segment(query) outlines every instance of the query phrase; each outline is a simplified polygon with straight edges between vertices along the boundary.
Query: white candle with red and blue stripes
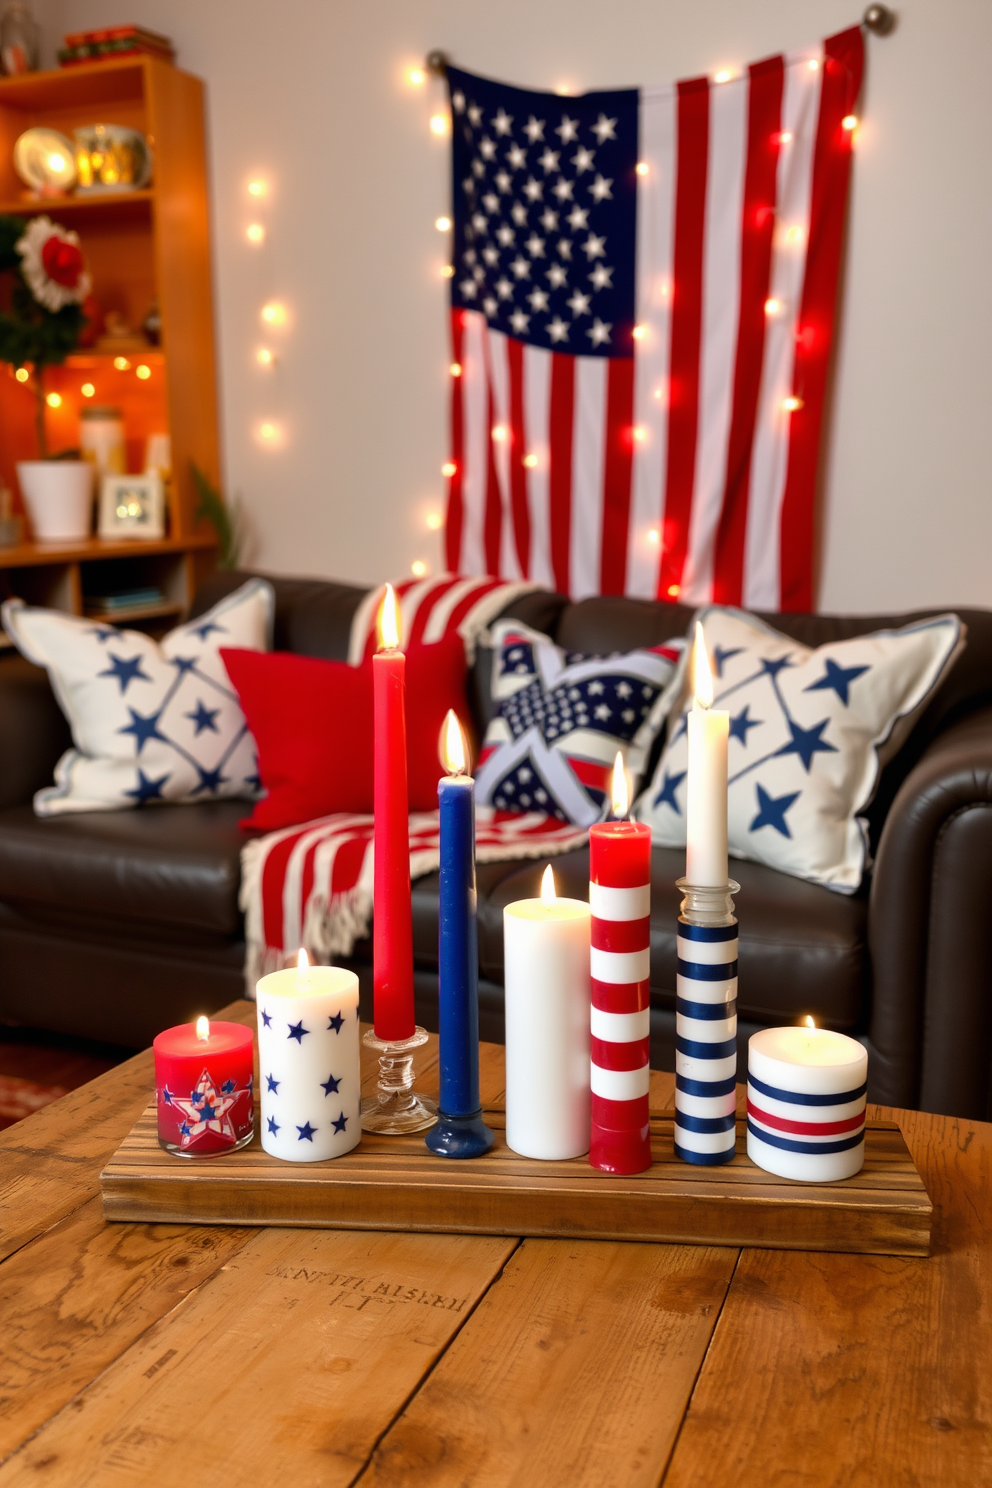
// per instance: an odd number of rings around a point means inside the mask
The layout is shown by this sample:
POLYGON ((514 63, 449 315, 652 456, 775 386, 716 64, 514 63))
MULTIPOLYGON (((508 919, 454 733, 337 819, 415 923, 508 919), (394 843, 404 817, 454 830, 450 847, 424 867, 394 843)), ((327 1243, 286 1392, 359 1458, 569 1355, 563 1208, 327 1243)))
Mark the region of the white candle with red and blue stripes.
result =
POLYGON ((868 1053, 855 1039, 833 1031, 805 1025, 760 1030, 748 1042, 747 1151, 753 1163, 778 1176, 811 1183, 836 1181, 854 1176, 863 1166, 868 1053))
MULTIPOLYGON (((676 1078, 674 1142, 676 1155, 689 1163, 711 1166, 729 1162, 735 1155, 736 1132, 737 1002, 737 922, 729 912, 722 916, 710 911, 699 916, 712 922, 694 923, 693 901, 701 896, 716 900, 716 892, 699 890, 681 882, 685 897, 678 925, 676 1023, 676 1078), (712 920, 724 917, 730 923, 714 924, 712 920)), ((730 885, 718 895, 730 910, 730 885)))

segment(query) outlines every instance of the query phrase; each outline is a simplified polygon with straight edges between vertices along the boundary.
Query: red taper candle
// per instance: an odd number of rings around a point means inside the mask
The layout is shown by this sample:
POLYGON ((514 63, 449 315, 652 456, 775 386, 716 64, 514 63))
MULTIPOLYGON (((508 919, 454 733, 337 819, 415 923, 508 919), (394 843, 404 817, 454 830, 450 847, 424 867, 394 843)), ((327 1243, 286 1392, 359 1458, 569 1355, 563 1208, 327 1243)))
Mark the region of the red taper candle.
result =
MULTIPOLYGON (((591 975, 591 1123, 590 1164, 603 1171, 622 1174, 642 1172, 651 1166, 649 1102, 650 827, 619 819, 590 828, 591 975)), ((627 788, 622 759, 618 754, 614 774, 614 815, 627 814, 627 788)))
POLYGON ((374 1027, 377 1038, 393 1043, 412 1037, 415 1031, 405 706, 405 656, 399 648, 399 612, 394 590, 387 584, 378 622, 380 648, 373 657, 374 731, 374 909, 373 938, 374 1027))

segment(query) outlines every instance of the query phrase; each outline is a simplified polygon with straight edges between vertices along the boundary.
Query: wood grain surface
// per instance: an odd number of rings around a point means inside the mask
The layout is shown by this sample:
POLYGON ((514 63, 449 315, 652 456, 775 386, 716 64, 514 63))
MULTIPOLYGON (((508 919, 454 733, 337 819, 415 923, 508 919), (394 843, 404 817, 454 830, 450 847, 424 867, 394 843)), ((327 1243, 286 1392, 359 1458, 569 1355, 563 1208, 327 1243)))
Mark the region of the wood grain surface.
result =
MULTIPOLYGON (((936 1207, 930 1259, 578 1240, 101 1223, 98 1174, 148 1099, 152 1064, 145 1054, 0 1135, 0 1216, 7 1259, 0 1268, 0 1484, 143 1488, 161 1483, 247 1482, 258 1488, 353 1484, 442 1488, 622 1488, 642 1484, 712 1488, 978 1488, 992 1478, 992 1126, 872 1109, 874 1119, 897 1118, 936 1207)), ((482 1047, 482 1091, 488 1105, 500 1105, 503 1050, 482 1047)), ((652 1076, 652 1102, 660 1108, 671 1098, 672 1076, 652 1076)), ((255 1008, 242 1002, 222 1015, 251 1023, 255 1008)), ((420 1083, 435 1083, 432 1040, 420 1083)))

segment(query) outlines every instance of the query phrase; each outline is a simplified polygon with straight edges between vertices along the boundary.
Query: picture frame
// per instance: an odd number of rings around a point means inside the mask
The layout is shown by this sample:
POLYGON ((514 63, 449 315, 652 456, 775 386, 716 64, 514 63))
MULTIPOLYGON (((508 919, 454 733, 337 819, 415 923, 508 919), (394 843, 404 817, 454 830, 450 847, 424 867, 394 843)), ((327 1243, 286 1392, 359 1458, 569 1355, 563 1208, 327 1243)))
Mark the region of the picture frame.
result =
POLYGON ((98 537, 105 539, 157 540, 165 537, 165 509, 164 486, 161 476, 156 470, 138 475, 104 475, 101 483, 98 518, 98 537))

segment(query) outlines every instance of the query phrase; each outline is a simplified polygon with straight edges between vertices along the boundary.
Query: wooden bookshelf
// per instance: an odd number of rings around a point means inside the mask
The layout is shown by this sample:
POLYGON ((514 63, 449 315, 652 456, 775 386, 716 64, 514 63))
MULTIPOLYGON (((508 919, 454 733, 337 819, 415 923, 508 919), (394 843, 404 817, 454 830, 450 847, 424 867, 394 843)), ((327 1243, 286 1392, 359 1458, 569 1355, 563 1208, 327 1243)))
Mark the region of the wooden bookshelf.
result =
MULTIPOLYGON (((28 217, 45 214, 79 233, 101 312, 120 311, 134 328, 140 327, 153 301, 158 304, 162 325, 161 344, 133 350, 80 349, 61 367, 46 371, 46 390, 61 394, 61 407, 46 410, 49 442, 53 450, 79 445, 79 412, 88 402, 120 406, 124 417, 129 472, 143 469, 146 437, 163 431, 171 435, 173 476, 168 495, 168 537, 162 542, 129 541, 62 545, 28 543, 0 550, 0 592, 84 614, 87 592, 112 592, 117 564, 121 591, 145 582, 165 585, 162 613, 177 614, 188 604, 195 579, 212 564, 215 541, 211 528, 195 522, 196 498, 190 469, 193 462, 214 482, 219 475, 215 365, 204 125, 204 87, 200 80, 160 60, 144 57, 89 63, 67 69, 0 79, 0 212, 28 217), (74 128, 98 122, 129 125, 145 132, 154 151, 154 175, 148 189, 116 193, 39 198, 25 189, 12 168, 13 144, 22 130, 35 125, 53 126, 72 138, 74 128), (96 389, 90 400, 81 391, 88 382, 96 389)), ((13 377, 13 369, 0 366, 0 474, 18 499, 15 463, 36 456, 33 393, 13 377)), ((114 622, 139 618, 115 613, 114 622)))

